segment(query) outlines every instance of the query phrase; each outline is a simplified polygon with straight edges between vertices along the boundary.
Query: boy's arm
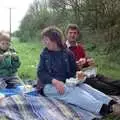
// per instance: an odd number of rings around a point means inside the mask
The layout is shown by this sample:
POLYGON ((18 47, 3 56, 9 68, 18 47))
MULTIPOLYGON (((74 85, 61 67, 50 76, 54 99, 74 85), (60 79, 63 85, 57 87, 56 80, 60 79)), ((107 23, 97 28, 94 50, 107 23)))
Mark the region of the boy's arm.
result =
POLYGON ((8 69, 12 68, 12 57, 11 56, 14 51, 15 53, 15 50, 14 49, 10 49, 4 53, 0 55, 0 68, 8 68, 8 69))
POLYGON ((77 51, 79 56, 79 60, 77 61, 76 62, 77 66, 77 70, 81 70, 84 66, 85 67, 89 66, 87 60, 86 52, 84 48, 81 44, 78 44, 78 51, 77 51))
POLYGON ((19 57, 16 53, 17 52, 13 52, 12 54, 11 52, 11 63, 12 67, 11 65, 12 72, 17 72, 17 69, 20 67, 21 63, 19 57))

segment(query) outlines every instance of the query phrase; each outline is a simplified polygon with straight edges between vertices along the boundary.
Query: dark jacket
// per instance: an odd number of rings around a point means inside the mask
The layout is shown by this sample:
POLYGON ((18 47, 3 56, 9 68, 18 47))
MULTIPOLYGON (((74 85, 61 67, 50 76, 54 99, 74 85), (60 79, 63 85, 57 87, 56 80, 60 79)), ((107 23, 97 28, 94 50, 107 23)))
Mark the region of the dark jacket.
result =
POLYGON ((61 81, 65 82, 66 78, 74 77, 76 72, 76 67, 75 58, 73 56, 72 52, 69 51, 65 49, 60 51, 51 51, 46 48, 45 48, 41 54, 40 57, 40 61, 39 63, 37 72, 38 78, 41 82, 43 85, 51 83, 54 78, 61 81))

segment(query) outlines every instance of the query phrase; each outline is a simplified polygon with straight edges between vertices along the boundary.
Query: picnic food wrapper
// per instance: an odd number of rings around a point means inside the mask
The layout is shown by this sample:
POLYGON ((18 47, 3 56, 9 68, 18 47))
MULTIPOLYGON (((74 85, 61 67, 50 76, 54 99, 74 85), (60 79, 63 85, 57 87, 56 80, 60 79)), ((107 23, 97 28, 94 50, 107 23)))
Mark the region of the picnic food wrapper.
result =
POLYGON ((66 79, 66 85, 69 86, 75 86, 79 84, 84 83, 86 79, 86 75, 83 79, 72 78, 66 79))
POLYGON ((82 70, 87 77, 88 78, 92 77, 96 77, 97 73, 97 68, 95 67, 89 67, 85 68, 82 70))

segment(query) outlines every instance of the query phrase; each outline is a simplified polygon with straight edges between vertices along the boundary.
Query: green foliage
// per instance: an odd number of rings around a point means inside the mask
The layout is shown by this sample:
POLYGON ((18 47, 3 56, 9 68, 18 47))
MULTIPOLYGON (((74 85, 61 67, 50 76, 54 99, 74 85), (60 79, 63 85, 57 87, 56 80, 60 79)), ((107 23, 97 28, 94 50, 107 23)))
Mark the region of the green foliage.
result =
POLYGON ((40 1, 39 0, 35 0, 31 5, 28 10, 26 14, 21 22, 19 34, 20 35, 16 34, 20 39, 22 42, 31 41, 38 39, 39 39, 40 35, 40 31, 44 28, 51 25, 55 25, 63 29, 64 30, 67 24, 72 22, 75 23, 76 23, 78 17, 78 15, 76 19, 75 14, 71 8, 69 9, 67 9, 65 4, 61 0, 55 1, 49 2, 53 5, 48 5, 52 7, 47 8, 43 6, 48 6, 46 5, 42 5, 40 1), (57 6, 59 7, 56 7, 57 6))
POLYGON ((120 78, 119 72, 120 70, 120 65, 119 61, 120 57, 119 59, 120 56, 114 56, 118 53, 116 52, 117 53, 113 52, 112 52, 110 56, 106 55, 103 50, 104 47, 102 43, 95 43, 96 38, 97 39, 102 39, 99 37, 101 36, 96 34, 95 36, 92 32, 91 34, 87 33, 84 31, 83 33, 82 31, 83 36, 82 40, 83 39, 85 43, 85 47, 87 51, 87 56, 94 58, 98 68, 98 71, 99 73, 112 78, 117 79, 119 80, 120 78), (96 49, 95 47, 96 45, 96 49), (112 55, 112 59, 111 57, 112 55))
POLYGON ((27 41, 32 41, 36 39, 39 39, 40 35, 40 30, 47 26, 48 23, 49 25, 49 19, 51 16, 49 12, 47 11, 48 10, 42 7, 40 2, 36 0, 35 0, 28 10, 26 14, 21 22, 20 29, 20 40, 24 42, 27 41))

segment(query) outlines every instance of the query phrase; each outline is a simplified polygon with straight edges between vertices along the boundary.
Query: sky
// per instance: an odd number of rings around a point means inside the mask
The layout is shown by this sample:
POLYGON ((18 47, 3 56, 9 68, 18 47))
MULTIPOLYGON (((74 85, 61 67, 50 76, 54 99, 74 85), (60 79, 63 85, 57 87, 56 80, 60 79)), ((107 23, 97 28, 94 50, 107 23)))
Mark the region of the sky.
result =
POLYGON ((12 32, 13 32, 19 29, 20 22, 26 13, 29 7, 29 5, 34 1, 32 0, 0 0, 0 32, 1 30, 5 31, 9 31, 9 9, 11 6, 12 10, 12 25, 11 23, 12 32))

